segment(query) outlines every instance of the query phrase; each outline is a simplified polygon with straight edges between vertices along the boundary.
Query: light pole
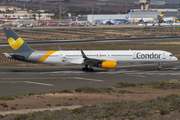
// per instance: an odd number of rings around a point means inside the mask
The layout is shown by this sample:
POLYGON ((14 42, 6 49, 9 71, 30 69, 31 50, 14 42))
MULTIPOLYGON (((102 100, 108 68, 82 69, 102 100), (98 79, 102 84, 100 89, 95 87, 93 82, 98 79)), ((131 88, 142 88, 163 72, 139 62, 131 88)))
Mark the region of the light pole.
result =
POLYGON ((157 2, 157 18, 158 16, 158 0, 157 2))
POLYGON ((126 15, 127 13, 127 1, 126 3, 126 15))
POLYGON ((178 4, 180 3, 177 3, 177 18, 179 16, 178 11, 178 4))
POLYGON ((24 18, 25 16, 25 1, 24 3, 24 18))
POLYGON ((93 19, 94 8, 94 5, 92 5, 92 24, 93 22, 94 17, 93 19))
POLYGON ((59 13, 60 25, 61 23, 61 1, 59 4, 59 13))

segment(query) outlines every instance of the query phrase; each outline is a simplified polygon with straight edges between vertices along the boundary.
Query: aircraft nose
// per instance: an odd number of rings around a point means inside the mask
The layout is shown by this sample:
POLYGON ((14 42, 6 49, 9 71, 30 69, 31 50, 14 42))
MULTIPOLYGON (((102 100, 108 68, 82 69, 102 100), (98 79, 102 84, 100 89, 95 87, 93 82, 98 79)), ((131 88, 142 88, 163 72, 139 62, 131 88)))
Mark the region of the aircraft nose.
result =
POLYGON ((175 60, 178 61, 178 59, 179 58, 175 57, 175 60))

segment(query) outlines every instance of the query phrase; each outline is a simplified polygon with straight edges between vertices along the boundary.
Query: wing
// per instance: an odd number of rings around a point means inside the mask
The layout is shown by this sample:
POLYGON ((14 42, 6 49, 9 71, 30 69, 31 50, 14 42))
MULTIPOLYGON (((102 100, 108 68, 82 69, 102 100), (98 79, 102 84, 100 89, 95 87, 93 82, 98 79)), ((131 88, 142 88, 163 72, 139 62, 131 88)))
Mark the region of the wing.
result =
POLYGON ((83 64, 89 65, 90 64, 97 65, 97 63, 101 63, 105 61, 117 61, 115 60, 110 58, 100 57, 102 58, 98 58, 92 57, 94 58, 88 57, 87 57, 83 51, 82 49, 81 51, 82 57, 84 58, 83 62, 85 63, 83 64))

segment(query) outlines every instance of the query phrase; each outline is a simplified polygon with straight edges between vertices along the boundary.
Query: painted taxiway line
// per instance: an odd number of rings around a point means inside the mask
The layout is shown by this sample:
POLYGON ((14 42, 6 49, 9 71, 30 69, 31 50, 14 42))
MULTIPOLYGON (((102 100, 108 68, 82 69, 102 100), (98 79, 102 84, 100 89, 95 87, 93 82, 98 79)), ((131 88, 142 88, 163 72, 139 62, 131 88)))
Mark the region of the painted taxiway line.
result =
POLYGON ((98 82, 102 82, 103 80, 92 79, 88 78, 76 77, 68 77, 70 78, 80 80, 93 81, 98 82))
POLYGON ((25 81, 25 83, 34 84, 47 86, 55 86, 53 84, 49 84, 36 82, 25 81))
POLYGON ((45 78, 41 77, 43 78, 1 78, 3 79, 7 80, 5 79, 10 80, 18 80, 16 79, 20 80, 18 79, 25 80, 42 80, 47 79, 45 80, 50 79, 60 79, 58 77, 54 78, 45 78))
POLYGON ((14 83, 12 84, 17 83, 23 83, 34 84, 48 86, 55 86, 52 84, 42 83, 38 82, 24 81, 0 81, 0 85, 2 83, 14 83))
POLYGON ((82 74, 86 72, 80 71, 56 71, 54 72, 41 72, 38 74, 73 74, 71 73, 76 74, 82 74))
MULTIPOLYGON (((77 77, 66 77, 60 78, 56 77, 52 78, 54 77, 50 78, 3 78, 1 79, 8 80, 43 80, 47 79, 45 80, 49 79, 47 80, 52 79, 50 80, 55 79, 65 80, 64 79, 66 80, 69 79, 84 80, 89 81, 101 82, 104 80, 93 79, 89 78, 77 77)), ((46 85, 47 84, 35 82, 26 81, 22 81, 22 82, 26 82, 34 84, 46 85)), ((20 82, 18 81, 10 81, 13 82, 20 82)), ((51 84, 49 85, 48 83, 47 85, 51 86, 51 84)), ((1 84, 1 80, 0 82, 1 84)))

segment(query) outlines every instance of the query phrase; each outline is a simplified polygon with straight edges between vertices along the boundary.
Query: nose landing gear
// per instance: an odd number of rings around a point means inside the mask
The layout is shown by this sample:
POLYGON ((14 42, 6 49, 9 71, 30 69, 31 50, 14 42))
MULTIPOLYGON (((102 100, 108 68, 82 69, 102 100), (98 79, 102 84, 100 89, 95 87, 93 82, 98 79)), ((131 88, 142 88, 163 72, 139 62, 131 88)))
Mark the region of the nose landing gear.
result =
POLYGON ((162 63, 159 63, 158 70, 161 70, 162 68, 162 63))

